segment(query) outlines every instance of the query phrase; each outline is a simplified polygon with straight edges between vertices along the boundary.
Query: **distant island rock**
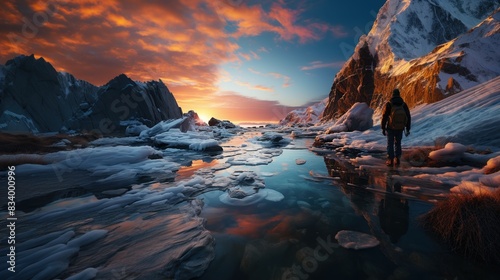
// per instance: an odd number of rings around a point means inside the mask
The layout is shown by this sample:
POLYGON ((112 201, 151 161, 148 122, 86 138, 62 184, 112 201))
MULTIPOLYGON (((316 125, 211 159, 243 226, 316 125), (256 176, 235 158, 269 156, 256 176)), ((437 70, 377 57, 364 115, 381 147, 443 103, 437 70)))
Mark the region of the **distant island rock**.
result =
POLYGON ((209 120, 208 125, 211 126, 217 126, 223 128, 236 128, 236 125, 235 125, 231 122, 227 120, 219 120, 213 117, 209 120))

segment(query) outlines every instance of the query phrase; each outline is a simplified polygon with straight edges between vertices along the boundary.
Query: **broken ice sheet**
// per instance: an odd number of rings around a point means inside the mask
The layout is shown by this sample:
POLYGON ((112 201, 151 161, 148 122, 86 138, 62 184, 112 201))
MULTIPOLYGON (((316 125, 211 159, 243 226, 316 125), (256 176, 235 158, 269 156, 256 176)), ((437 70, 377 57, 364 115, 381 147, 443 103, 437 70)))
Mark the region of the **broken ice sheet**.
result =
POLYGON ((364 233, 353 231, 346 230, 342 230, 337 233, 335 237, 338 241, 339 245, 347 249, 352 249, 357 250, 370 248, 378 246, 380 243, 377 238, 371 235, 364 233))

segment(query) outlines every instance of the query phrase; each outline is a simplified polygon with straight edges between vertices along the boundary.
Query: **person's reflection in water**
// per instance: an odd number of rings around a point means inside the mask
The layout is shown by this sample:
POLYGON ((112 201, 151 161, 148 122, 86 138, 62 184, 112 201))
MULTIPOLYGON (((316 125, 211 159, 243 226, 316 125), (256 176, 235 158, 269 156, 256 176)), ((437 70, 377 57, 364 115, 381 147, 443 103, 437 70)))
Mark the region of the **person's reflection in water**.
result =
POLYGON ((385 233, 389 236, 392 243, 397 243, 400 238, 407 232, 408 228, 409 210, 408 201, 403 198, 396 197, 391 193, 396 192, 401 192, 401 183, 397 182, 392 185, 391 182, 393 180, 388 179, 386 186, 386 191, 391 194, 385 196, 385 198, 381 200, 379 207, 379 216, 381 227, 385 233))

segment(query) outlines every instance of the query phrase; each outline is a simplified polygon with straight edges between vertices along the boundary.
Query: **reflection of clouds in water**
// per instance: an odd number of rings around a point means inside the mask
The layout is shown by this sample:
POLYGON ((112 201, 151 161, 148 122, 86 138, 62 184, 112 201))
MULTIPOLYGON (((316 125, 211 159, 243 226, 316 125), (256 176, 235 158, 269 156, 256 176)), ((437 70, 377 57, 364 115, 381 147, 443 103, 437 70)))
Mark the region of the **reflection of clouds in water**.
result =
POLYGON ((219 161, 215 159, 216 160, 195 160, 189 161, 189 163, 184 166, 181 166, 177 172, 177 180, 187 179, 188 178, 195 174, 196 171, 202 168, 211 168, 215 166, 219 163, 219 161))
POLYGON ((318 221, 308 212, 297 212, 293 215, 286 210, 282 210, 278 212, 270 211, 273 213, 245 213, 246 210, 242 213, 238 207, 233 209, 228 209, 224 212, 227 218, 226 221, 231 219, 231 225, 225 229, 225 233, 235 235, 253 238, 259 238, 272 236, 283 240, 287 240, 291 238, 298 238, 303 237, 303 225, 314 224, 316 223, 310 221, 318 221))

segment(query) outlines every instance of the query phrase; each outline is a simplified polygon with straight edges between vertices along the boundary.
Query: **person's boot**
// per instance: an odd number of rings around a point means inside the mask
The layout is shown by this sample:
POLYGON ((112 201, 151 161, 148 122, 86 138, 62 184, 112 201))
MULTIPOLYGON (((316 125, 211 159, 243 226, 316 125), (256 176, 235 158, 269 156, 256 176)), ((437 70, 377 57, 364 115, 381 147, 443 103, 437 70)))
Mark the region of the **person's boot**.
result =
POLYGON ((400 165, 400 158, 398 157, 396 158, 395 159, 395 165, 398 166, 400 165))
POLYGON ((392 166, 393 164, 393 159, 389 159, 389 157, 386 161, 386 165, 388 166, 392 166))

